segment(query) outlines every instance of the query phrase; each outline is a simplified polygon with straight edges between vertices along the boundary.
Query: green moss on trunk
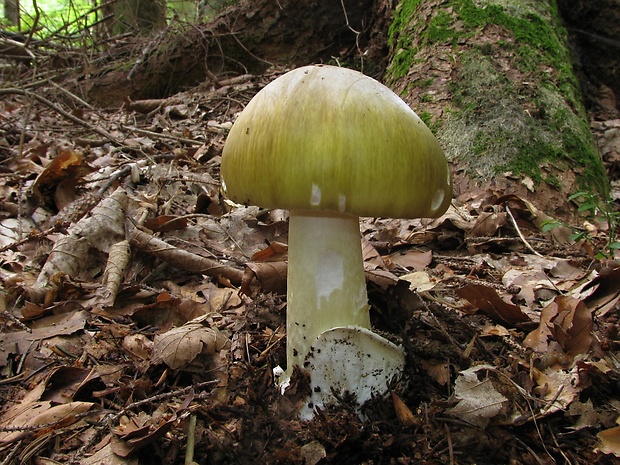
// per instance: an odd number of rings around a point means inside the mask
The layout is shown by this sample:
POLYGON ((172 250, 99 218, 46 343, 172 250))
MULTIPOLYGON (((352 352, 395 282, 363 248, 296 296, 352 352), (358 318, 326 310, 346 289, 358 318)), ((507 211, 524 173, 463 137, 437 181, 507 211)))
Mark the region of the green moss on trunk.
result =
POLYGON ((402 0, 396 8, 388 37, 393 56, 385 79, 420 113, 441 141, 450 159, 471 177, 484 180, 507 171, 561 188, 562 171, 571 170, 576 174, 578 188, 607 192, 607 178, 589 129, 587 116, 583 106, 578 82, 574 74, 564 28, 561 24, 554 0, 454 0, 450 1, 416 0, 402 0))

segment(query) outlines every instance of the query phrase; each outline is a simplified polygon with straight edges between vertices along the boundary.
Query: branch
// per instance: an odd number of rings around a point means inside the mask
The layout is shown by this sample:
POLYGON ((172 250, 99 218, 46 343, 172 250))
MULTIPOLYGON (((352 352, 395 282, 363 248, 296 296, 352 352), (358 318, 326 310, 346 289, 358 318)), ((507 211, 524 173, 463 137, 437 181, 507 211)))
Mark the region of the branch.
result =
POLYGON ((5 95, 14 94, 21 95, 36 99, 38 101, 44 104, 69 120, 75 123, 85 127, 101 135, 117 145, 122 145, 122 142, 106 131, 102 129, 98 128, 66 111, 51 101, 35 93, 21 89, 15 88, 8 88, 4 89, 0 89, 0 95, 5 95))

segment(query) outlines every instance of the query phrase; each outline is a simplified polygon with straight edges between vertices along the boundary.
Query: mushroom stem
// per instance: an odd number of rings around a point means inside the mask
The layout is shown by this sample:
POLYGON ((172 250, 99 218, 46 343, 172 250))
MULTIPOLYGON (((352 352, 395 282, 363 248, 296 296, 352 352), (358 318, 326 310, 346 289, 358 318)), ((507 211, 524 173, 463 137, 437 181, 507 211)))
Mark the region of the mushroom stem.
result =
POLYGON ((314 343, 321 333, 335 327, 352 325, 370 329, 370 321, 361 245, 361 240, 358 217, 325 212, 299 211, 290 211, 289 233, 287 311, 287 371, 284 379, 289 378, 295 365, 302 366, 314 343))

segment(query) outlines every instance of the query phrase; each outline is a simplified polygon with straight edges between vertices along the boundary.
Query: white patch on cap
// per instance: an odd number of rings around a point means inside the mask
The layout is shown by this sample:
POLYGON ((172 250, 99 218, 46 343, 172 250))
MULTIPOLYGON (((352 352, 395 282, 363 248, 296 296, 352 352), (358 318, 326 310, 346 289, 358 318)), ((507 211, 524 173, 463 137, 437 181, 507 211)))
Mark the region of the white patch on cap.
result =
POLYGON ((339 197, 339 210, 341 213, 345 213, 346 211, 346 195, 344 194, 340 194, 339 197))
POLYGON ((321 202, 321 191, 318 185, 314 184, 312 186, 312 191, 311 195, 310 204, 313 206, 319 206, 321 202))
POLYGON ((437 210, 442 204, 445 196, 445 190, 443 189, 438 189, 435 193, 432 200, 431 205, 431 209, 433 212, 437 210))

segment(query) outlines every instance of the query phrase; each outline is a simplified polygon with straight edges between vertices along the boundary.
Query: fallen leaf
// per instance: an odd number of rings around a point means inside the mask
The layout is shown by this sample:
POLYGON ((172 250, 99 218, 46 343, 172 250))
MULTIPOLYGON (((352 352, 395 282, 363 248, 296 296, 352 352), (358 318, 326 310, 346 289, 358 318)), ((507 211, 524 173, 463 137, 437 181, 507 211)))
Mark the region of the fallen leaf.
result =
POLYGON ((26 353, 32 342, 50 338, 59 335, 68 335, 80 330, 84 329, 88 316, 87 311, 64 314, 54 315, 37 320, 38 325, 30 331, 6 332, 0 334, 0 366, 4 366, 7 361, 7 357, 11 354, 20 355, 26 353))
POLYGON ((454 391, 454 395, 459 401, 457 405, 447 411, 452 415, 481 428, 485 429, 491 419, 506 412, 508 404, 508 399, 498 392, 495 388, 491 379, 483 373, 487 370, 495 369, 489 365, 479 365, 460 372, 455 384, 454 391))
POLYGON ((253 254, 250 258, 251 261, 256 262, 286 261, 288 253, 288 245, 275 241, 269 243, 268 247, 257 252, 253 254))
POLYGON ((61 236, 55 243, 37 279, 35 287, 41 288, 47 286, 52 278, 57 274, 61 273, 74 278, 78 273, 86 268, 89 262, 89 252, 90 246, 87 240, 73 235, 61 236))
POLYGON ((97 451, 92 455, 81 459, 81 463, 84 465, 139 465, 139 458, 127 458, 121 457, 115 454, 111 445, 107 443, 103 448, 97 451))
POLYGON ((170 215, 161 215, 155 218, 151 218, 147 219, 144 223, 144 227, 154 232, 166 232, 183 229, 187 227, 188 222, 186 217, 181 217, 170 215))
POLYGON ((597 437, 600 443, 599 447, 594 450, 600 452, 607 454, 612 454, 616 456, 616 457, 620 457, 620 426, 616 426, 602 431, 597 434, 597 437))
POLYGON ((279 294, 285 294, 287 287, 287 262, 283 261, 277 262, 267 261, 269 262, 250 262, 246 264, 246 269, 243 276, 241 288, 242 295, 252 295, 252 283, 256 280, 262 292, 268 293, 273 292, 279 294))
POLYGON ((493 319, 502 323, 508 323, 512 325, 517 325, 531 322, 530 318, 517 306, 506 302, 501 298, 493 288, 477 284, 470 283, 456 291, 458 296, 467 300, 472 304, 481 310, 493 319))
MULTIPOLYGON (((584 354, 588 352, 592 343, 592 317, 590 311, 582 301, 566 296, 558 296, 542 310, 540 322, 538 328, 528 334, 523 342, 524 346, 530 348, 536 352, 542 354, 548 353, 551 341, 557 342, 566 359, 564 364, 569 365, 577 355, 584 354)), ((554 345, 553 350, 559 350, 554 345)))
POLYGON ((407 269, 412 269, 416 271, 422 271, 432 263, 432 251, 421 252, 413 250, 406 250, 408 251, 395 253, 387 257, 388 262, 394 265, 407 269))
POLYGON ((69 228, 69 235, 85 239, 91 247, 107 253, 112 245, 125 239, 125 213, 127 208, 128 200, 127 195, 124 189, 119 187, 110 196, 105 198, 93 208, 89 216, 83 218, 69 228))
POLYGON ((537 298, 537 291, 541 289, 545 289, 557 292, 553 284, 542 269, 525 270, 511 269, 506 272, 502 278, 502 283, 507 287, 516 286, 520 289, 516 296, 524 301, 528 307, 532 308, 536 306, 537 298))
POLYGON ((433 362, 429 360, 422 359, 420 363, 425 372, 436 382, 444 387, 451 379, 450 364, 446 362, 433 362))
POLYGON ((538 384, 534 391, 545 402, 540 410, 539 415, 544 416, 560 411, 564 410, 576 399, 580 392, 585 386, 579 384, 579 371, 575 366, 571 371, 566 371, 556 368, 550 367, 542 371, 534 369, 532 371, 534 381, 538 384))
POLYGON ((396 415, 399 421, 402 425, 407 427, 415 425, 416 421, 415 417, 411 411, 398 395, 393 392, 392 391, 391 395, 396 415))
MULTIPOLYGON (((63 426, 67 426, 78 420, 75 416, 89 411, 95 404, 91 402, 73 402, 52 406, 50 402, 38 402, 33 404, 21 415, 15 418, 10 426, 29 427, 35 428, 40 427, 51 428, 63 426)), ((0 432, 0 443, 10 443, 30 434, 30 430, 26 427, 26 431, 0 432)))
POLYGON ((170 368, 175 369, 181 368, 189 364, 200 354, 213 354, 221 350, 230 344, 229 339, 216 329, 207 327, 201 324, 190 324, 175 328, 163 334, 156 335, 154 341, 154 354, 156 358, 164 361, 170 368))
POLYGON ((435 283, 432 282, 428 273, 423 271, 419 271, 417 272, 411 273, 401 276, 400 279, 409 283, 409 288, 411 291, 422 292, 429 291, 435 287, 435 283))
POLYGON ((491 237, 495 236, 498 230, 506 224, 508 216, 506 212, 482 212, 477 219, 473 227, 467 236, 476 237, 491 237))

